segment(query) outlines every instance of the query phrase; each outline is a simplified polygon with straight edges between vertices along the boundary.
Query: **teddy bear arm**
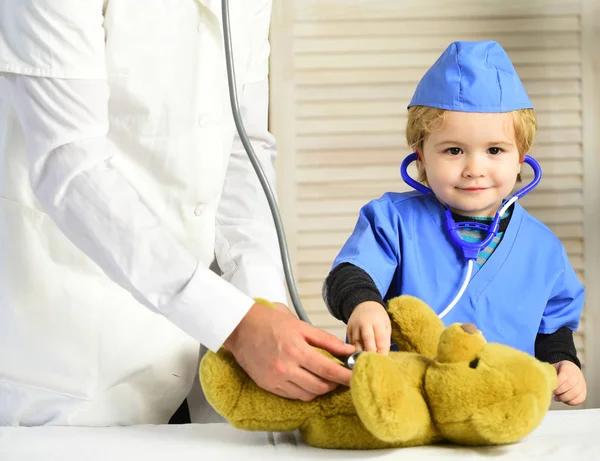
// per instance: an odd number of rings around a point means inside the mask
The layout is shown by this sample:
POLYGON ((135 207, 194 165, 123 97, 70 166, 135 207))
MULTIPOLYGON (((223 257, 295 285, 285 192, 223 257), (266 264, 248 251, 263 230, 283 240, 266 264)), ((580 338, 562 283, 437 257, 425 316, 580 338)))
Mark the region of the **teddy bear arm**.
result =
POLYGON ((353 401, 362 422, 369 431, 380 440, 397 445, 417 445, 432 442, 437 436, 428 406, 423 394, 422 381, 429 361, 425 358, 412 353, 394 353, 393 358, 371 353, 358 360, 353 373, 351 388, 353 401))
POLYGON ((441 334, 444 329, 443 323, 429 306, 421 300, 415 297, 407 295, 403 295, 392 299, 388 303, 388 313, 390 317, 392 325, 392 340, 398 347, 400 351, 413 352, 432 358, 436 355, 438 342, 441 334))

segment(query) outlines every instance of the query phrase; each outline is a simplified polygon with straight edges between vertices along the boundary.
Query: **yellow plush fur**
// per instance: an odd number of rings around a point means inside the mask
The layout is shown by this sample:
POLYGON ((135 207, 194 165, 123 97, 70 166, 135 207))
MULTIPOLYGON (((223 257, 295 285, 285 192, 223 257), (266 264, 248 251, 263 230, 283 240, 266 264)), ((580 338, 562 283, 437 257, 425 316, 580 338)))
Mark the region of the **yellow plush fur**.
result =
POLYGON ((201 361, 200 378, 209 403, 235 427, 247 430, 268 431, 291 431, 299 428, 305 443, 317 447, 335 449, 370 449, 413 446, 437 443, 451 443, 465 445, 491 445, 511 443, 520 440, 538 426, 549 408, 552 391, 556 384, 556 372, 552 366, 522 352, 504 345, 487 343, 482 334, 471 324, 453 324, 446 329, 431 308, 420 300, 409 296, 401 296, 390 301, 388 308, 393 327, 393 339, 399 346, 402 352, 390 352, 387 356, 366 352, 359 356, 353 370, 350 388, 341 387, 310 402, 286 399, 270 393, 257 386, 240 367, 230 353, 222 349, 215 353, 209 352, 201 361))

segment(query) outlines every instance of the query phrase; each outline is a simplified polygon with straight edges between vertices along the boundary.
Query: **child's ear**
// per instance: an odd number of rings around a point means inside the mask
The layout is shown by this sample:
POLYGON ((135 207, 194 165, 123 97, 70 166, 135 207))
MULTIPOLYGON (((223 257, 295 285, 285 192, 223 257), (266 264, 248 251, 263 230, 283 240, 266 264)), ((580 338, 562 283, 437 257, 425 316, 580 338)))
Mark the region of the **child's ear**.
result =
POLYGON ((521 174, 522 166, 525 160, 525 156, 524 155, 522 159, 520 159, 518 172, 516 182, 521 184, 522 180, 521 174))

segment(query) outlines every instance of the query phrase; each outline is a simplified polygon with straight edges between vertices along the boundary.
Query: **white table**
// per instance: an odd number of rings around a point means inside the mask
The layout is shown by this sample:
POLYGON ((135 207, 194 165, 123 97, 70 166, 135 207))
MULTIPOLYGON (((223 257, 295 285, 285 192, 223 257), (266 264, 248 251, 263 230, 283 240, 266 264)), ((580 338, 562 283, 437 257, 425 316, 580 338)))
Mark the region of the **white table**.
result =
POLYGON ((399 460, 488 460, 493 459, 529 461, 536 460, 585 461, 600 460, 600 409, 587 410, 551 411, 537 430, 518 444, 508 446, 479 448, 468 448, 433 446, 404 449, 368 451, 345 451, 319 450, 302 444, 297 433, 277 434, 236 430, 225 424, 163 426, 142 426, 99 428, 61 427, 0 427, 0 461, 95 461, 99 460, 122 461, 157 461, 190 460, 207 461, 227 459, 238 460, 350 460, 354 459, 399 460))

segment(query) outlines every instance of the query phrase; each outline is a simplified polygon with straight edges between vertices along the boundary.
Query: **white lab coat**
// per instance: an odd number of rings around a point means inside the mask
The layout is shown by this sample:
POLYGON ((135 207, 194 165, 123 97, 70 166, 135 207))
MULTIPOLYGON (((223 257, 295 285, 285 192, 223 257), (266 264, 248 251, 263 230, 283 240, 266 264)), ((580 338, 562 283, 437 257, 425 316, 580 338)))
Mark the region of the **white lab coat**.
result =
MULTIPOLYGON (((166 422, 190 390, 197 373, 200 345, 216 351, 249 309, 254 295, 285 302, 283 278, 272 220, 263 193, 237 137, 229 108, 221 28, 221 1, 215 0, 148 1, 144 0, 55 0, 49 2, 6 0, 0 2, 0 425, 119 425, 166 422), (208 268, 215 260, 223 273, 221 278, 208 268)), ((271 180, 273 175, 274 140, 267 130, 268 34, 271 0, 232 0, 230 7, 238 92, 249 136, 271 180)), ((206 408, 194 408, 194 415, 208 415, 206 408)), ((196 394, 191 400, 203 402, 196 394)))

